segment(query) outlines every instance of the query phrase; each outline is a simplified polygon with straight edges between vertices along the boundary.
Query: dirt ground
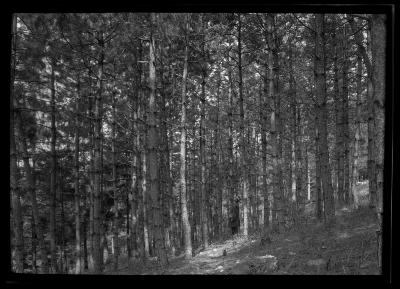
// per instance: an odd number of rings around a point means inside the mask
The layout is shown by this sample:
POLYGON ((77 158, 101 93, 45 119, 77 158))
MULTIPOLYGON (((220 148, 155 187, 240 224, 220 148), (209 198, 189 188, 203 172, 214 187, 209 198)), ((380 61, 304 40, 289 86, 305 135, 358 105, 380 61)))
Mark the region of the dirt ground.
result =
POLYGON ((336 212, 336 223, 328 229, 321 223, 312 218, 307 225, 299 226, 271 236, 271 243, 261 245, 259 234, 252 235, 247 239, 238 236, 223 242, 211 244, 207 250, 200 251, 190 260, 184 259, 183 255, 169 258, 169 265, 164 268, 160 268, 155 260, 150 260, 144 265, 140 263, 132 263, 128 266, 126 257, 121 256, 119 270, 115 272, 106 269, 105 274, 121 274, 125 275, 138 274, 269 274, 337 274, 348 275, 379 274, 377 254, 377 241, 376 232, 378 228, 374 214, 367 208, 361 208, 354 210, 344 208, 336 212))

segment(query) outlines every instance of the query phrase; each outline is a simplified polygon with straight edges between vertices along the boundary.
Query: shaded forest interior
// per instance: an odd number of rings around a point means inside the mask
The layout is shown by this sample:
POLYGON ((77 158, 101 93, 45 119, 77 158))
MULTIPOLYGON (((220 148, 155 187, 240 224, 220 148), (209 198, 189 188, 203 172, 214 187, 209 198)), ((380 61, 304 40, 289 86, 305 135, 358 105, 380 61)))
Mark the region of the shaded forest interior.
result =
POLYGON ((104 274, 143 274, 150 272, 159 274, 270 273, 293 274, 362 274, 363 267, 370 273, 379 274, 381 265, 381 232, 384 149, 386 16, 381 14, 177 13, 21 14, 12 17, 10 100, 10 227, 12 271, 19 273, 104 274))

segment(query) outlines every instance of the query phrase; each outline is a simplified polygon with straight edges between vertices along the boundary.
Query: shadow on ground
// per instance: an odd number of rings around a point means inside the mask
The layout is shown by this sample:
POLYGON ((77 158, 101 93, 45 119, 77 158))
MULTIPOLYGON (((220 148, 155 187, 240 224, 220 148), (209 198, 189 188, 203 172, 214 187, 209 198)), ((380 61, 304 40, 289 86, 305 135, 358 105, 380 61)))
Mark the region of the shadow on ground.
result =
POLYGON ((165 268, 160 268, 155 261, 148 261, 146 265, 136 264, 131 264, 129 270, 125 256, 125 261, 121 258, 121 269, 116 272, 109 271, 105 274, 343 274, 348 275, 379 274, 377 259, 377 244, 376 231, 378 227, 373 213, 367 208, 362 208, 353 211, 347 208, 343 208, 337 212, 336 223, 329 228, 313 219, 306 225, 300 226, 271 236, 271 243, 263 246, 260 243, 260 237, 256 235, 251 236, 247 239, 239 236, 220 243, 211 244, 207 249, 200 252, 190 260, 184 259, 182 255, 170 258, 170 264, 165 268), (226 256, 222 253, 226 250, 226 256))

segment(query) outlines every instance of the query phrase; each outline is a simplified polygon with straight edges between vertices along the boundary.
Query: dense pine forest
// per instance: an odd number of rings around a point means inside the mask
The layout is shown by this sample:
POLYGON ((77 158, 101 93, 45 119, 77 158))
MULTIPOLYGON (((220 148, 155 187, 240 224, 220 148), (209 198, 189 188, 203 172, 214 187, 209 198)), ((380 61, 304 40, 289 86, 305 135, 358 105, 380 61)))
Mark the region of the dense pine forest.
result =
POLYGON ((381 239, 385 122, 387 17, 383 14, 231 13, 19 13, 12 15, 10 102, 10 269, 17 273, 72 274, 381 274, 381 239))

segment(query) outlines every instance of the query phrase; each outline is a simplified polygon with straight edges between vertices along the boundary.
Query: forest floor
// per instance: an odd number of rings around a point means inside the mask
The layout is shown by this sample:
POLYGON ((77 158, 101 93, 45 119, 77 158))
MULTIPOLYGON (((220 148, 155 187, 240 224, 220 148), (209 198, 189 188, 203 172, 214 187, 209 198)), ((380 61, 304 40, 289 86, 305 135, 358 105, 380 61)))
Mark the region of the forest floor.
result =
POLYGON ((312 219, 306 224, 278 234, 271 235, 271 243, 262 245, 260 236, 254 235, 246 239, 238 236, 223 242, 211 244, 207 249, 199 252, 191 260, 186 260, 183 255, 169 258, 169 265, 165 268, 160 268, 155 261, 148 261, 146 265, 132 264, 128 265, 126 257, 120 256, 120 269, 116 271, 106 270, 105 274, 121 274, 125 275, 138 274, 271 274, 379 274, 377 259, 377 244, 376 231, 378 227, 373 213, 367 208, 362 208, 352 211, 346 207, 336 212, 336 222, 328 229, 322 223, 312 219), (226 256, 222 253, 226 249, 226 256))

